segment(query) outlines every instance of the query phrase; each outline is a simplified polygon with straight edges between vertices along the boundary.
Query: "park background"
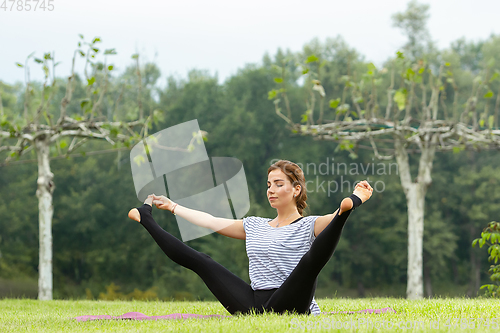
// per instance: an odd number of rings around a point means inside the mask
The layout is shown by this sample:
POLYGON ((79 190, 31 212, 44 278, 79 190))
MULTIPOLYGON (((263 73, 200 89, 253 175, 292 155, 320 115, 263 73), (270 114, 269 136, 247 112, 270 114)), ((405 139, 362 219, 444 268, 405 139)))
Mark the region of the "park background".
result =
MULTIPOLYGON (((328 96, 333 99, 342 95, 343 85, 341 78, 351 68, 364 71, 372 61, 349 45, 349 41, 339 36, 334 38, 314 39, 304 45, 301 51, 279 50, 262 56, 260 63, 244 65, 221 83, 218 77, 205 70, 190 70, 186 77, 164 76, 156 62, 143 61, 140 65, 142 88, 140 99, 145 112, 162 110, 150 133, 194 119, 208 135, 205 144, 209 156, 234 156, 243 162, 250 192, 251 208, 247 215, 274 217, 275 212, 266 201, 267 167, 276 159, 289 159, 304 166, 306 179, 315 181, 308 196, 309 214, 320 215, 332 213, 353 188, 332 193, 324 192, 315 185, 330 180, 353 182, 367 178, 384 186, 383 191, 376 191, 371 199, 351 216, 334 256, 321 273, 316 297, 404 296, 406 287, 407 241, 407 207, 397 173, 379 172, 379 163, 391 164, 373 159, 373 152, 355 149, 358 158, 352 159, 352 152, 340 149, 338 143, 319 141, 307 136, 292 135, 268 98, 269 91, 276 88, 277 68, 287 56, 303 60, 313 53, 328 62, 322 81, 328 96), (347 163, 347 168, 321 175, 318 167, 323 163, 332 164, 347 163), (363 175, 360 169, 373 163, 376 171, 363 175), (352 174, 350 163, 358 164, 358 174, 352 174)), ((135 298, 186 299, 213 299, 209 291, 195 274, 171 262, 161 251, 141 226, 126 217, 128 210, 139 204, 135 195, 127 150, 93 155, 89 152, 109 150, 108 143, 90 142, 80 149, 89 153, 67 159, 52 159, 51 166, 55 181, 53 229, 54 298, 93 299, 135 298)), ((476 151, 436 153, 431 184, 426 197, 424 244, 424 282, 426 296, 477 296, 481 285, 489 281, 486 249, 471 248, 471 241, 478 237, 489 221, 498 220, 500 206, 499 202, 500 160, 498 152, 476 151)), ((35 195, 37 174, 35 155, 28 155, 0 167, 0 291, 1 297, 24 296, 36 298, 37 293, 38 241, 38 203, 35 195)), ((420 40, 423 54, 431 61, 450 61, 462 74, 463 90, 472 89, 472 78, 494 61, 493 69, 500 70, 500 37, 486 34, 482 40, 457 39, 446 48, 438 48, 427 40, 420 40)), ((213 234, 187 243, 194 248, 205 253, 248 282, 248 265, 244 242, 213 234)), ((0 82, 3 112, 15 120, 23 117, 25 84, 0 82)), ((120 83, 127 82, 132 87, 137 86, 136 61, 132 58, 125 71, 112 75, 107 106, 111 109, 120 93, 120 83)), ((288 94, 294 105, 294 117, 298 120, 306 108, 303 101, 306 91, 298 78, 288 94)), ((137 112, 137 91, 132 89, 120 101, 119 115, 132 118, 137 112)), ((77 102, 85 97, 87 81, 79 77, 69 112, 78 113, 81 105, 77 102)), ((156 211, 155 217, 164 228, 179 237, 175 220, 168 212, 156 211)), ((60 101, 64 95, 65 78, 60 77, 55 101, 60 101)), ((34 95, 40 95, 42 83, 33 83, 34 95)), ((396 57, 396 51, 405 49, 402 44, 379 69, 396 57)), ((87 41, 95 38, 82 31, 87 41)), ((498 81, 491 86, 496 96, 498 81)), ((329 108, 324 115, 334 115, 334 110, 329 108)), ((53 147, 53 156, 59 155, 57 147, 53 147)), ((452 100, 444 100, 450 109, 452 100)))

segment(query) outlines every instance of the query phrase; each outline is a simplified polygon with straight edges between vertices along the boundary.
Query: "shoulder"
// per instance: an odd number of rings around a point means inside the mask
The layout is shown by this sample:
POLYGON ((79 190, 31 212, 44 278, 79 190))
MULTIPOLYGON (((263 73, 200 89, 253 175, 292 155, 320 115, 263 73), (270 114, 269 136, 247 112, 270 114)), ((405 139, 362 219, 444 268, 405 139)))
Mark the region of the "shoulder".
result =
POLYGON ((243 226, 246 228, 250 226, 252 226, 257 225, 270 220, 269 218, 265 218, 256 216, 249 216, 244 218, 243 219, 243 226))
POLYGON ((334 218, 334 214, 326 214, 328 215, 321 216, 317 216, 317 222, 321 224, 329 224, 330 221, 334 218))
POLYGON ((316 215, 309 215, 311 216, 307 216, 303 217, 302 221, 310 223, 314 223, 317 219, 321 217, 322 216, 316 215))

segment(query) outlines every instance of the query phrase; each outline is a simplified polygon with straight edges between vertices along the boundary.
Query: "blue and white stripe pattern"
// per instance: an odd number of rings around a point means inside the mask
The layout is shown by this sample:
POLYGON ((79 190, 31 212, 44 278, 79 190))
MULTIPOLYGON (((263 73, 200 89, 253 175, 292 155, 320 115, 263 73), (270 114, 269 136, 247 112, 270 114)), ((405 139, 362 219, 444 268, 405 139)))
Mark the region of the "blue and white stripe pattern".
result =
MULTIPOLYGON (((277 228, 270 226, 268 222, 273 219, 251 216, 243 219, 243 224, 246 234, 246 249, 249 260, 249 273, 252 289, 257 290, 279 288, 296 266, 305 253, 310 249, 311 245, 315 238, 314 233, 314 226, 316 219, 320 216, 311 216, 303 217, 299 220, 291 224, 277 228)), ((316 315, 321 313, 319 307, 313 297, 310 309, 312 314, 316 315)))

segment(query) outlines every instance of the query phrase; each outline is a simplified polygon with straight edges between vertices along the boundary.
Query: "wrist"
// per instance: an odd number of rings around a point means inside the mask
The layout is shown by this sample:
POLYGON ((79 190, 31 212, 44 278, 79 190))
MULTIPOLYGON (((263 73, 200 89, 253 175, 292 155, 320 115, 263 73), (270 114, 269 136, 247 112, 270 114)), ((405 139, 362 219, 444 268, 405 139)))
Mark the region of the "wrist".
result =
POLYGON ((172 214, 176 215, 175 212, 175 210, 178 205, 177 203, 173 203, 173 204, 170 210, 172 214))

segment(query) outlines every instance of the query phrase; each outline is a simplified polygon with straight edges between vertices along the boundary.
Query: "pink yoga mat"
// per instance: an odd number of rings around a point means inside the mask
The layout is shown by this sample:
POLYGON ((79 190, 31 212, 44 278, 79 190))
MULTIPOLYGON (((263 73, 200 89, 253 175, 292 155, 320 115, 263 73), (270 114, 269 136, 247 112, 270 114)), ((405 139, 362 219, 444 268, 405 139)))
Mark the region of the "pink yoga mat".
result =
MULTIPOLYGON (((148 316, 139 312, 130 312, 124 314, 120 316, 100 315, 88 315, 72 318, 78 321, 101 320, 108 320, 113 319, 117 320, 121 319, 136 320, 161 320, 178 319, 201 318, 228 318, 232 316, 228 316, 217 314, 206 315, 194 314, 189 314, 175 313, 166 315, 158 316, 148 316)), ((327 312, 324 312, 321 314, 353 313, 388 313, 386 312, 396 313, 396 311, 389 307, 385 308, 379 309, 368 309, 356 311, 327 312)))

